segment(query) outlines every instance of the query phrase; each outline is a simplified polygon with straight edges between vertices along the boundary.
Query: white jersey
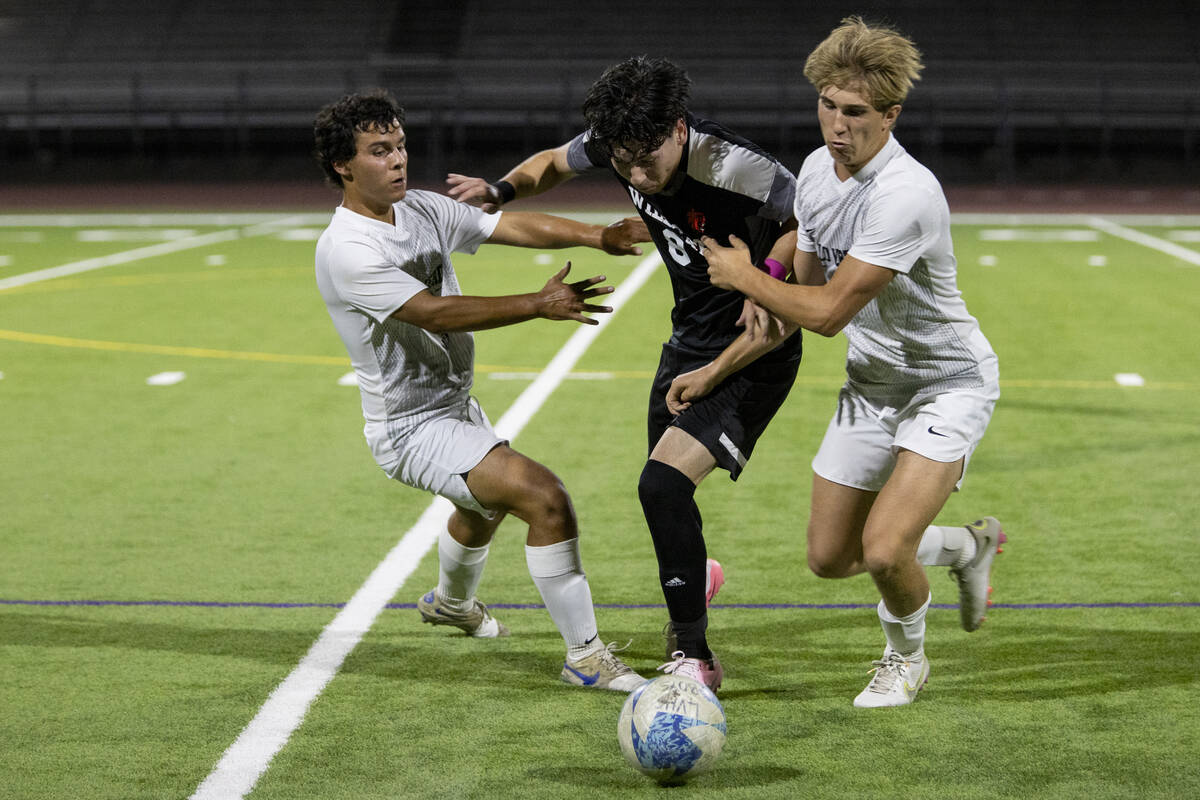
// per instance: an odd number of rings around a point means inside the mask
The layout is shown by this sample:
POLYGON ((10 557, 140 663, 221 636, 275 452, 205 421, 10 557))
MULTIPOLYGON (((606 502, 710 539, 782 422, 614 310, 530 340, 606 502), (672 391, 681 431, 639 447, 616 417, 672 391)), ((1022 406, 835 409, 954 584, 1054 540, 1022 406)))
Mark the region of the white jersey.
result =
POLYGON ((390 316, 423 289, 441 297, 462 294, 449 256, 453 251, 473 253, 494 231, 501 214, 486 214, 475 208, 431 192, 412 190, 394 206, 395 224, 388 224, 339 207, 317 243, 315 260, 317 284, 333 322, 347 349, 360 387, 366 435, 378 464, 395 463, 400 442, 422 422, 466 405, 473 380, 474 342, 471 332, 436 334, 390 316))
POLYGON ((930 171, 910 156, 890 134, 885 147, 865 166, 845 182, 836 177, 834 160, 825 146, 808 155, 798 175, 794 214, 799 224, 797 250, 818 254, 830 279, 846 255, 898 273, 883 291, 856 314, 843 330, 848 339, 847 372, 849 383, 868 397, 916 399, 950 390, 995 386, 998 382, 997 358, 976 320, 968 312, 956 283, 956 262, 952 247, 949 210, 941 186, 930 171))

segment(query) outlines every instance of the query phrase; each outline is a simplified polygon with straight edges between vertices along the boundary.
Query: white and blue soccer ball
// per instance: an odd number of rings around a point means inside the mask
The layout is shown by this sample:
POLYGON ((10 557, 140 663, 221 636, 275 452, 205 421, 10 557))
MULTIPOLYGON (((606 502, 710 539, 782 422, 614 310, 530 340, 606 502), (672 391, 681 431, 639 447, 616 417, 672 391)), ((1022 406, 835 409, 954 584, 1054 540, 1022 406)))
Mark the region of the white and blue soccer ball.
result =
POLYGON ((623 756, 637 770, 664 784, 681 783, 712 768, 723 749, 727 731, 726 714, 716 695, 706 686, 690 678, 666 675, 647 682, 630 694, 623 707, 618 721, 618 739, 623 756))

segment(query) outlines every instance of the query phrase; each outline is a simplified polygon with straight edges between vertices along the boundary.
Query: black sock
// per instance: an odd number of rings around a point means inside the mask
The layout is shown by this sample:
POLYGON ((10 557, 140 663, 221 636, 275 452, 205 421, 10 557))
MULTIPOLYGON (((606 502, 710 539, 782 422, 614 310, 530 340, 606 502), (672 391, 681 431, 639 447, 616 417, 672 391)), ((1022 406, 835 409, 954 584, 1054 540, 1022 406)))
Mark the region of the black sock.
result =
POLYGON ((651 459, 646 464, 639 480, 639 495, 654 545, 659 566, 660 581, 673 629, 678 637, 678 647, 686 656, 707 659, 712 657, 706 641, 707 613, 705 590, 707 552, 703 538, 701 516, 694 499, 695 485, 688 477, 673 467, 651 459))

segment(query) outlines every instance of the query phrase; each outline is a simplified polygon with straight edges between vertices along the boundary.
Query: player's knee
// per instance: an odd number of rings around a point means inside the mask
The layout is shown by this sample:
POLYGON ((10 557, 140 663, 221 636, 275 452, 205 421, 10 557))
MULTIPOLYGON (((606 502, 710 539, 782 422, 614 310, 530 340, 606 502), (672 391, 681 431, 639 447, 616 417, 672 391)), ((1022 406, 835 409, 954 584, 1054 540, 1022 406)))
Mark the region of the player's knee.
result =
POLYGON ((845 576, 845 568, 840 559, 833 558, 830 554, 816 552, 810 549, 807 556, 808 567, 813 574, 821 578, 839 578, 845 576))
POLYGON ((544 528, 563 531, 565 538, 572 538, 576 527, 576 517, 570 497, 561 481, 548 471, 530 484, 526 493, 528 522, 544 528))
POLYGON ((862 571, 862 555, 857 536, 852 536, 842 531, 819 526, 810 518, 807 530, 807 563, 810 570, 817 577, 831 579, 850 577, 862 571))
POLYGON ((886 580, 901 569, 904 553, 901 547, 895 542, 884 540, 885 541, 864 542, 863 561, 866 571, 876 580, 882 579, 886 580))
POLYGON ((639 498, 644 510, 656 509, 673 504, 684 498, 690 498, 695 489, 695 485, 675 467, 655 460, 648 460, 639 478, 638 489, 639 498))

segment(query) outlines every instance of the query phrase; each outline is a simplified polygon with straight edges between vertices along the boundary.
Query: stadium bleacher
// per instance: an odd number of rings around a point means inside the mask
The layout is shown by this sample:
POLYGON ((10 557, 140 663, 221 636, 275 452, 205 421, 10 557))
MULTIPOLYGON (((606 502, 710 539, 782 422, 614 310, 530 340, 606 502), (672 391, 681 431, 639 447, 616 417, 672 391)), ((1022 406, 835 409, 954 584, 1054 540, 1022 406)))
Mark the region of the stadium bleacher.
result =
MULTIPOLYGON (((773 0, 744 9, 698 0, 690 3, 598 2, 582 7, 531 0, 499 3, 459 0, 245 2, 241 0, 172 0, 151 4, 98 0, 10 0, 0 7, 0 121, 10 163, 35 153, 44 166, 88 154, 146 156, 170 144, 175 152, 217 147, 222 153, 251 154, 272 142, 299 148, 316 108, 347 91, 386 85, 410 110, 409 127, 423 135, 430 172, 439 172, 449 154, 481 152, 503 163, 517 153, 558 143, 579 128, 581 96, 605 65, 637 52, 665 55, 686 66, 695 83, 693 109, 737 128, 784 156, 809 150, 815 137, 815 102, 801 74, 804 54, 847 12, 773 0)), ((1154 155, 1163 163, 1155 179, 1195 180, 1200 162, 1200 9, 1192 0, 1019 2, 927 0, 867 3, 857 11, 890 22, 914 37, 926 55, 927 68, 902 117, 905 144, 950 179, 999 182, 1028 179, 1027 170, 1059 181, 1088 170, 1114 176, 1154 155)))

